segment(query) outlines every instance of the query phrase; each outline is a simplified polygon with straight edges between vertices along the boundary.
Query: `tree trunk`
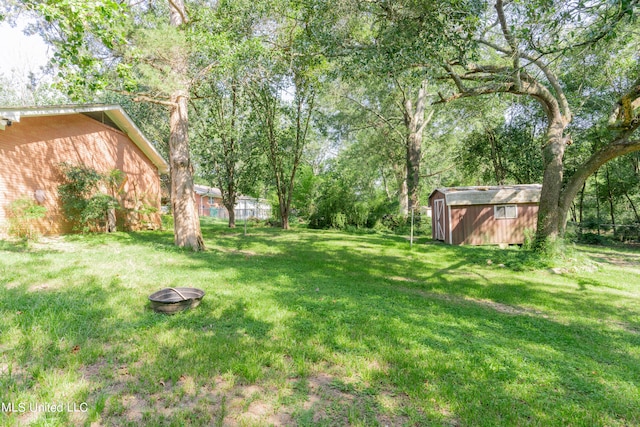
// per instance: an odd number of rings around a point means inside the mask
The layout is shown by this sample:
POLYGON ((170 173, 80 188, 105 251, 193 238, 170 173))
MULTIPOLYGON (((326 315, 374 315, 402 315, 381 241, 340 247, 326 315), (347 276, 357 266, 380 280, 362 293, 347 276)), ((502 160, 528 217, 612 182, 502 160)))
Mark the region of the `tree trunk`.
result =
POLYGON ((426 86, 428 82, 423 81, 419 90, 414 109, 410 99, 404 99, 404 115, 407 128, 406 155, 406 182, 408 198, 407 215, 411 210, 419 208, 419 194, 421 153, 423 132, 425 126, 429 121, 433 112, 425 121, 425 110, 427 95, 426 86))
POLYGON ((610 216, 612 224, 612 229, 615 236, 616 230, 615 214, 614 205, 614 200, 611 188, 610 179, 609 169, 608 164, 605 170, 606 171, 607 191, 607 198, 609 203, 610 211, 610 216))
POLYGON ((175 105, 170 112, 170 136, 169 140, 171 175, 171 192, 172 208, 174 219, 174 238, 176 246, 190 248, 197 252, 205 249, 201 233, 198 213, 196 208, 193 177, 193 168, 190 160, 187 129, 187 96, 185 92, 179 91, 171 96, 172 101, 175 105))
POLYGON ((565 125, 562 117, 550 121, 547 131, 547 142, 542 151, 544 170, 543 182, 540 199, 538 215, 536 238, 536 247, 542 247, 548 241, 555 241, 560 235, 559 223, 565 224, 569 205, 568 203, 564 211, 560 213, 559 205, 562 187, 563 173, 563 159, 565 147, 565 142, 563 137, 563 133, 565 125))
POLYGON ((600 227, 601 223, 600 206, 600 201, 598 191, 598 171, 596 170, 594 174, 595 184, 596 209, 597 213, 597 233, 599 236, 601 231, 600 227))
POLYGON ((106 214, 107 220, 106 226, 106 230, 108 233, 117 231, 116 222, 116 210, 114 209, 108 209, 106 214))
POLYGON ((584 203, 584 197, 586 186, 586 181, 585 181, 582 186, 580 193, 579 206, 578 228, 578 234, 582 234, 583 221, 584 203))
MULTIPOLYGON (((175 90, 171 95, 169 148, 171 173, 171 192, 172 208, 174 219, 174 241, 177 246, 189 248, 195 251, 200 251, 205 249, 200 227, 200 223, 195 201, 193 177, 193 167, 190 159, 188 133, 188 84, 185 80, 182 88, 175 90)), ((172 26, 178 27, 184 24, 185 12, 182 0, 171 0, 170 5, 170 22, 172 26)), ((174 51, 172 61, 172 75, 187 77, 188 64, 185 53, 174 51)))
POLYGON ((494 169, 495 180, 497 185, 504 185, 505 172, 500 159, 499 154, 495 132, 491 129, 487 129, 486 133, 490 142, 491 148, 491 156, 494 169))
POLYGON ((227 210, 228 214, 228 227, 234 229, 232 228, 236 228, 235 216, 235 212, 234 207, 235 209, 235 203, 231 203, 227 204, 225 203, 224 205, 227 210))
POLYGON ((640 224, 640 217, 636 208, 636 207, 628 193, 626 190, 624 194, 628 201, 634 213, 636 220, 636 222, 640 224))
POLYGON ((409 210, 409 203, 408 190, 407 181, 404 177, 400 179, 399 188, 399 192, 398 196, 399 202, 399 212, 400 216, 407 217, 409 210))
POLYGON ((562 237, 566 228, 566 214, 571 203, 586 181, 589 176, 594 175, 596 180, 596 199, 598 202, 598 213, 599 211, 599 200, 597 196, 597 170, 608 161, 623 155, 636 151, 640 151, 640 141, 628 141, 625 139, 621 139, 612 142, 595 153, 585 162, 578 168, 566 185, 562 192, 558 210, 560 214, 558 218, 559 222, 558 228, 562 237))
POLYGON ((285 204, 281 204, 280 207, 280 213, 282 224, 282 229, 286 230, 290 230, 289 217, 289 208, 285 204))
POLYGON ((580 191, 579 208, 579 216, 578 221, 580 225, 580 229, 582 226, 583 219, 584 205, 584 197, 586 186, 586 180, 585 180, 580 191))

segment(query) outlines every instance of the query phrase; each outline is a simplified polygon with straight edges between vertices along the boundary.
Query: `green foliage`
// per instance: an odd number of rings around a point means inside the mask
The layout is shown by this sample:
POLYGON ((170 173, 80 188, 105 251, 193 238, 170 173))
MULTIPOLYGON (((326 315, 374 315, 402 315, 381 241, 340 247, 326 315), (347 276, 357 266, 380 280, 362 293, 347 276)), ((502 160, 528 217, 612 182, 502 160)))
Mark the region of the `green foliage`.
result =
POLYGON ((161 215, 161 222, 162 230, 167 230, 172 231, 174 227, 174 220, 173 215, 168 214, 165 214, 161 215))
POLYGON ((74 230, 83 232, 96 231, 104 227, 108 210, 119 208, 119 202, 112 196, 99 191, 101 184, 112 187, 117 187, 124 178, 124 174, 120 171, 112 171, 102 174, 93 169, 83 165, 73 165, 65 163, 60 165, 60 169, 66 181, 58 186, 58 191, 62 204, 62 208, 66 219, 72 223, 74 230))
POLYGON ((301 164, 296 177, 294 188, 292 204, 293 209, 297 212, 298 217, 303 219, 308 220, 317 208, 315 204, 319 189, 322 182, 322 176, 316 175, 311 167, 306 164, 301 164))
POLYGON ((8 233, 12 236, 27 240, 38 240, 39 234, 35 227, 38 221, 46 215, 46 207, 37 204, 32 198, 24 197, 15 200, 8 206, 8 220, 9 224, 8 233))
POLYGON ((309 226, 312 228, 331 228, 344 229, 348 224, 355 225, 352 215, 356 200, 356 196, 352 190, 345 181, 341 180, 339 175, 335 174, 328 174, 320 186, 318 197, 315 202, 316 206, 315 210, 309 218, 309 226))
POLYGON ((477 129, 470 133, 464 140, 461 147, 461 168, 465 173, 467 181, 479 185, 489 185, 541 183, 543 168, 540 148, 544 135, 546 125, 541 117, 536 117, 535 112, 529 105, 515 104, 510 108, 510 119, 498 126, 493 127, 487 123, 482 123, 483 128, 477 129))
POLYGON ((605 236, 590 232, 586 232, 584 233, 580 233, 577 238, 577 241, 580 243, 594 245, 605 245, 607 241, 605 236))
POLYGON ((338 172, 329 172, 323 176, 318 189, 318 195, 314 202, 315 208, 309 219, 309 226, 316 229, 331 228, 342 230, 352 227, 358 229, 368 227, 394 231, 406 224, 406 219, 396 215, 398 207, 397 202, 390 202, 381 194, 358 194, 349 181, 338 172))
POLYGON ((109 83, 103 58, 95 53, 99 51, 103 53, 116 49, 127 44, 127 24, 131 22, 127 4, 113 0, 96 2, 80 0, 26 0, 21 3, 21 7, 40 16, 45 21, 41 27, 48 41, 55 45, 53 63, 58 69, 60 79, 58 82, 59 88, 69 94, 75 100, 91 99, 97 91, 104 89, 109 83))
POLYGON ((98 193, 87 199, 84 208, 81 212, 80 219, 80 223, 84 225, 82 230, 86 231, 97 228, 97 226, 105 220, 105 216, 108 210, 119 208, 119 203, 115 198, 106 194, 98 193))

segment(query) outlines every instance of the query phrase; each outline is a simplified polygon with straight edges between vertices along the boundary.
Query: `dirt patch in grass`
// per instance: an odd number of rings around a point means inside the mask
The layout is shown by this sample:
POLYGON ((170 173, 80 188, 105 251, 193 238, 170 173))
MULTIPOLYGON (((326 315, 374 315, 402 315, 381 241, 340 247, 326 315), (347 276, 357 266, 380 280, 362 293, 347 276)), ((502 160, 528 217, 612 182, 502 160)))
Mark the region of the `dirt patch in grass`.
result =
POLYGON ((129 373, 129 368, 122 366, 111 369, 106 361, 102 360, 82 368, 82 376, 93 384, 92 396, 94 401, 101 395, 106 398, 105 407, 101 412, 99 422, 106 425, 128 423, 151 424, 160 420, 178 419, 185 414, 195 414, 199 422, 208 425, 231 426, 256 426, 260 425, 283 426, 303 424, 309 422, 333 425, 348 425, 351 419, 369 420, 369 424, 392 426, 406 425, 410 419, 401 413, 408 403, 390 393, 374 394, 357 390, 355 385, 342 383, 338 378, 323 372, 304 378, 290 378, 279 390, 275 385, 237 383, 235 378, 227 375, 219 375, 207 381, 204 385, 188 375, 183 375, 174 383, 162 383, 160 390, 147 395, 142 392, 133 392, 137 387, 137 379, 129 373), (283 395, 291 397, 286 401, 279 400, 283 395))
POLYGON ((310 414, 313 423, 327 423, 331 425, 348 425, 352 416, 356 414, 358 419, 369 420, 368 424, 379 424, 385 426, 399 426, 408 424, 409 418, 400 414, 403 407, 402 399, 385 392, 377 394, 364 393, 347 387, 331 375, 324 373, 319 373, 307 379, 309 392, 306 400, 302 406, 303 410, 310 414), (379 395, 388 397, 379 399, 379 395))
POLYGON ((504 314, 515 315, 526 315, 546 318, 550 318, 549 315, 541 311, 530 308, 509 305, 485 299, 473 298, 448 294, 442 294, 434 292, 430 292, 417 289, 405 288, 394 288, 400 292, 422 296, 426 298, 462 304, 481 306, 504 314))
POLYGON ((417 280, 412 278, 397 276, 393 276, 386 278, 393 281, 406 282, 410 282, 415 283, 419 281, 417 280))
POLYGON ((615 266, 630 270, 636 273, 640 273, 640 255, 630 254, 619 255, 603 254, 598 254, 598 262, 606 262, 615 266))
MULTIPOLYGON (((154 423, 156 418, 169 419, 179 419, 183 414, 197 414, 198 420, 204 424, 229 426, 246 425, 268 425, 283 426, 292 424, 291 414, 284 408, 276 408, 273 402, 276 390, 267 388, 254 384, 238 384, 222 376, 216 376, 210 383, 203 386, 190 376, 183 375, 173 384, 169 382, 160 382, 161 389, 153 394, 131 393, 135 387, 136 379, 132 376, 126 366, 120 366, 114 370, 112 379, 103 378, 102 382, 106 383, 105 387, 96 387, 94 398, 99 394, 108 394, 108 398, 102 416, 102 422, 106 424, 119 424, 128 422, 141 423, 154 423)), ((105 362, 101 361, 83 368, 84 376, 98 383, 108 366, 105 362)))
POLYGON ((29 292, 40 292, 59 289, 63 287, 65 285, 60 281, 50 281, 48 282, 31 285, 28 289, 29 292))

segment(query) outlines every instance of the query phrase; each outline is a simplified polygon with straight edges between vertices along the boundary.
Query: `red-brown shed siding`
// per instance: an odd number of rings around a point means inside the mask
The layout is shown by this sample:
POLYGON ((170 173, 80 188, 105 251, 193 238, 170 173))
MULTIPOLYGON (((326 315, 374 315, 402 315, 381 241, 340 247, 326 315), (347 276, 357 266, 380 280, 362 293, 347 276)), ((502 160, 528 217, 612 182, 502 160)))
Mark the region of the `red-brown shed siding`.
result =
MULTIPOLYGON (((127 180, 124 186, 124 204, 126 208, 139 207, 143 204, 160 209, 160 183, 158 169, 149 159, 124 133, 81 114, 25 117, 0 132, 0 157, 2 164, 0 172, 0 228, 6 225, 6 208, 13 200, 23 197, 33 198, 34 190, 43 189, 47 197, 43 204, 47 209, 46 219, 41 222, 40 232, 47 234, 56 234, 69 231, 71 227, 63 220, 56 187, 61 183, 59 164, 63 162, 86 165, 100 172, 118 169, 126 174, 127 180)), ((161 220, 157 214, 148 218, 158 226, 161 220)))
POLYGON ((475 245, 504 243, 509 244, 519 244, 524 242, 526 230, 535 230, 538 208, 538 204, 517 204, 517 218, 509 219, 496 219, 494 213, 494 205, 451 206, 451 221, 453 225, 451 231, 451 244, 466 244, 475 245))

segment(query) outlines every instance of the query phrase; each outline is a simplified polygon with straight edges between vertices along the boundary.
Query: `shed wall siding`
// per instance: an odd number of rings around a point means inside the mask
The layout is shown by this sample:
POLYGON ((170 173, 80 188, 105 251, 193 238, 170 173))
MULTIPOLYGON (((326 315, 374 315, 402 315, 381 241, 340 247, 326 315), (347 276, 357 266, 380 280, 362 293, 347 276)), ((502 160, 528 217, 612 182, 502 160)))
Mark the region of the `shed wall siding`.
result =
POLYGON ((494 205, 486 205, 451 207, 452 239, 452 244, 466 244, 475 245, 504 243, 509 244, 519 244, 524 242, 526 230, 535 230, 536 226, 538 208, 538 204, 518 204, 518 217, 513 219, 494 219, 494 205))
MULTIPOLYGON (((34 190, 43 189, 47 198, 43 204, 47 209, 46 219, 40 224, 40 231, 44 234, 57 234, 70 231, 70 225, 64 221, 58 199, 57 188, 62 181, 59 164, 65 162, 72 164, 82 164, 104 173, 117 168, 126 174, 127 180, 123 188, 124 192, 123 202, 126 208, 136 208, 145 205, 160 209, 160 183, 158 169, 127 136, 121 132, 80 114, 70 115, 42 117, 26 117, 0 132, 0 157, 2 164, 0 171, 0 229, 6 226, 6 208, 13 200, 23 197, 33 198, 34 190)), ((160 222, 159 214, 155 214, 149 219, 159 226, 160 222)))

